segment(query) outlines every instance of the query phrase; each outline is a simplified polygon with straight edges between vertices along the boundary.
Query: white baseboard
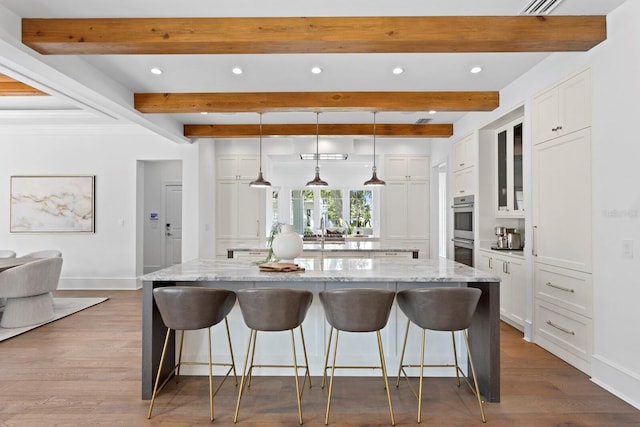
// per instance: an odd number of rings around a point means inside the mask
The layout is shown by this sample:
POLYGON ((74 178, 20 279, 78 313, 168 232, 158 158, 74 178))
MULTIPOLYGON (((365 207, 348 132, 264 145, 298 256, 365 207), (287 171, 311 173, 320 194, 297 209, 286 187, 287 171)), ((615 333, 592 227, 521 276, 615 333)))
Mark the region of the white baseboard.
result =
POLYGON ((58 289, 63 290, 133 290, 140 289, 143 283, 136 278, 108 277, 61 277, 59 282, 58 289))
POLYGON ((640 375, 629 370, 599 355, 593 355, 592 360, 592 381, 601 387, 633 406, 640 410, 640 375))

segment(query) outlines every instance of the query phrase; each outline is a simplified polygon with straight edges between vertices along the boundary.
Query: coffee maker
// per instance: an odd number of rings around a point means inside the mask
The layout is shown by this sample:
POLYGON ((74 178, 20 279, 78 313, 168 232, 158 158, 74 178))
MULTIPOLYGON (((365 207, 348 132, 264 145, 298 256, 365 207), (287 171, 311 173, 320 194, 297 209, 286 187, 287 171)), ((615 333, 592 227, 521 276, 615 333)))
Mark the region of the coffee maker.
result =
POLYGON ((509 228, 498 226, 495 227, 496 241, 496 249, 503 249, 518 250, 522 249, 522 240, 517 228, 509 228))

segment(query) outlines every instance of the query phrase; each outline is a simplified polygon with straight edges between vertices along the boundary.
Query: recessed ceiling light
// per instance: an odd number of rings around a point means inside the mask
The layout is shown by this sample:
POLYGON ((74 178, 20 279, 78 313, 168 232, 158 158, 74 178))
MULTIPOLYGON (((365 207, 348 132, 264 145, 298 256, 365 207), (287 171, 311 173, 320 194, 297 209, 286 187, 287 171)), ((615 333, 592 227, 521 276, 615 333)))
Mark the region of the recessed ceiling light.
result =
POLYGON ((209 113, 207 111, 203 111, 199 113, 202 115, 206 115, 209 113))
POLYGON ((393 74, 399 75, 397 74, 402 74, 404 71, 405 70, 401 67, 396 67, 392 70, 393 74))
POLYGON ((235 67, 232 69, 232 73, 238 75, 243 74, 243 69, 239 67, 235 67))
POLYGON ((154 67, 150 69, 150 72, 155 75, 159 75, 163 74, 163 70, 157 67, 154 67))
POLYGON ((437 111, 435 110, 430 110, 428 113, 431 115, 433 115, 437 113, 437 111))
POLYGON ((471 68, 470 72, 474 74, 479 73, 483 70, 482 67, 478 66, 475 66, 471 68))
POLYGON ((321 68, 317 66, 311 68, 311 72, 314 74, 319 74, 323 72, 322 68, 321 68))

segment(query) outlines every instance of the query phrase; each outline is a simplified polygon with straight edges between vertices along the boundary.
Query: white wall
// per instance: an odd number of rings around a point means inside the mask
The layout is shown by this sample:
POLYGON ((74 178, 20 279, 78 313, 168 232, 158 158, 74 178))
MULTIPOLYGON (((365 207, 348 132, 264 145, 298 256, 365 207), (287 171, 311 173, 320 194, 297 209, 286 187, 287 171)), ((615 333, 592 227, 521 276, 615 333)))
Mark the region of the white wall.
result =
MULTIPOLYGON (((594 381, 640 409, 640 336, 636 326, 640 324, 639 300, 640 257, 640 169, 637 164, 640 157, 640 143, 635 122, 640 114, 637 102, 640 97, 640 29, 637 24, 640 20, 640 2, 629 0, 608 16, 607 23, 608 31, 607 40, 586 53, 555 53, 500 92, 500 108, 493 112, 468 114, 455 124, 455 135, 449 140, 449 151, 452 142, 500 117, 517 105, 525 104, 525 122, 530 124, 531 96, 588 66, 592 68, 593 100, 592 154, 593 218, 594 346, 592 377, 594 381), (626 240, 631 240, 635 251, 633 258, 623 258, 622 244, 626 240)), ((434 162, 436 154, 446 151, 437 144, 433 144, 434 162)), ((531 141, 530 129, 525 129, 525 140, 531 141)), ((530 174, 530 164, 525 166, 525 174, 530 174)), ((530 195, 526 206, 530 212, 530 195)), ((581 212, 571 212, 567 215, 579 215, 581 212)))
POLYGON ((198 246, 197 225, 199 212, 190 212, 185 207, 197 206, 198 192, 197 147, 175 144, 146 133, 109 133, 109 129, 82 131, 74 130, 69 132, 51 131, 36 135, 6 133, 0 127, 0 247, 12 248, 19 254, 39 249, 54 248, 62 251, 64 259, 60 288, 106 289, 135 288, 137 260, 136 243, 140 235, 137 231, 137 199, 136 188, 137 160, 157 160, 180 159, 184 161, 184 176, 183 209, 184 214, 183 259, 197 257, 198 246), (96 176, 95 207, 96 232, 92 234, 21 234, 9 232, 9 204, 10 176, 26 174, 84 174, 96 176))

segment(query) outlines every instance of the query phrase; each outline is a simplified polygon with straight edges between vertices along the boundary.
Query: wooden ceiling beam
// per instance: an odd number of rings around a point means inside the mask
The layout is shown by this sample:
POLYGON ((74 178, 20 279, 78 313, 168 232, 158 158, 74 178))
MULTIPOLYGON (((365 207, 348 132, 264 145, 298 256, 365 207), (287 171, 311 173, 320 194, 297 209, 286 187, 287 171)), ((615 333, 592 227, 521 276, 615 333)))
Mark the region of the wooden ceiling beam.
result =
POLYGON ((48 94, 16 80, 3 74, 0 74, 0 96, 48 96, 48 94))
POLYGON ((279 17, 205 18, 132 18, 68 19, 22 19, 22 42, 43 54, 252 54, 331 53, 430 53, 453 52, 531 52, 586 51, 606 39, 606 16, 371 16, 367 17, 279 17))
MULTIPOLYGON (((316 124, 262 124, 262 136, 267 137, 315 135, 318 133, 324 136, 373 136, 373 124, 324 124, 319 125, 317 132, 316 124)), ((453 136, 453 124, 385 124, 377 123, 376 128, 376 137, 443 138, 453 136)), ((260 124, 210 125, 186 124, 184 128, 184 136, 194 138, 256 138, 260 136, 260 124)))
POLYGON ((134 95, 134 105, 137 110, 144 113, 188 113, 211 112, 223 113, 242 112, 276 112, 299 111, 324 112, 331 111, 427 111, 431 110, 453 112, 482 111, 491 111, 499 106, 499 91, 477 92, 446 92, 242 92, 232 93, 228 92, 212 93, 138 93, 134 95))

